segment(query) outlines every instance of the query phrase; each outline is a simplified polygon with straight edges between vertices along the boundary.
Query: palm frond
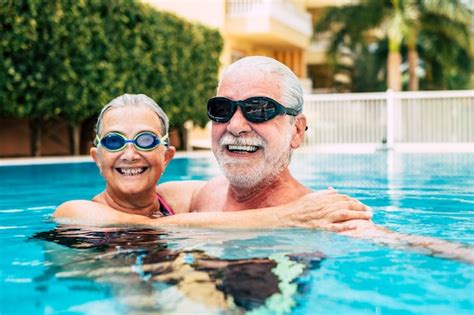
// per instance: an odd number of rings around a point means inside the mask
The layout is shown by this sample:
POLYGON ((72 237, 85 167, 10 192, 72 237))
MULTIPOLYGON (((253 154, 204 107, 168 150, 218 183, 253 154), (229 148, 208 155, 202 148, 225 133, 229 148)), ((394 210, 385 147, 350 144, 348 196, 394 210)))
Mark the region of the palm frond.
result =
POLYGON ((472 19, 473 13, 471 9, 466 5, 462 2, 458 0, 421 0, 421 6, 426 14, 431 14, 436 16, 440 18, 442 17, 446 20, 454 21, 465 26, 469 26, 472 25, 472 19))

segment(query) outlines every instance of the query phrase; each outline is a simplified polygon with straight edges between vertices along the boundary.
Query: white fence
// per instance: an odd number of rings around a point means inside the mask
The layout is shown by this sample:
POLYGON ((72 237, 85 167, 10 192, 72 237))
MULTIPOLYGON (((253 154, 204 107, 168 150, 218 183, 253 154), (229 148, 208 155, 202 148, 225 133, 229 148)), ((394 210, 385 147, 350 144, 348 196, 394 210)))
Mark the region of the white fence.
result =
POLYGON ((405 92, 360 93, 344 94, 305 95, 304 111, 308 119, 309 128, 306 139, 306 145, 314 146, 335 145, 370 145, 381 146, 384 142, 388 148, 396 148, 405 145, 438 145, 445 144, 462 146, 470 151, 474 151, 474 90, 461 91, 405 92))

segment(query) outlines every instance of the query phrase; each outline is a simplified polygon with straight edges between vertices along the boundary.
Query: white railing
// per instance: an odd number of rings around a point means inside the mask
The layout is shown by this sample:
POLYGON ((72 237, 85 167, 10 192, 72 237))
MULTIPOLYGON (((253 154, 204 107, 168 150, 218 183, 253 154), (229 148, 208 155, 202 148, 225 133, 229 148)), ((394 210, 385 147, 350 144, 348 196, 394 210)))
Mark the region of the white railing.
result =
POLYGON ((474 90, 461 91, 405 92, 360 93, 342 94, 305 95, 304 111, 308 119, 309 128, 306 139, 306 144, 313 146, 332 144, 338 145, 347 144, 367 144, 380 145, 384 143, 386 147, 391 148, 400 144, 438 144, 442 143, 471 145, 474 151, 474 90))
POLYGON ((227 0, 227 13, 228 17, 241 18, 271 18, 277 20, 281 23, 286 25, 294 29, 307 36, 312 36, 312 26, 311 15, 299 8, 290 0, 227 0))

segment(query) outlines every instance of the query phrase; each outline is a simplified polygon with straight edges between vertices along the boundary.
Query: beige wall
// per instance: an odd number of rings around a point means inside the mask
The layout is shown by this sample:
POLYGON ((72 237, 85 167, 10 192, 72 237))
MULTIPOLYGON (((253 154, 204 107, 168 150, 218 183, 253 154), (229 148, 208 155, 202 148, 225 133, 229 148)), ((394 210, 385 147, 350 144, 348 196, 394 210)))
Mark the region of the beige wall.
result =
POLYGON ((146 3, 160 10, 168 11, 194 22, 199 22, 212 27, 222 30, 225 23, 225 0, 142 0, 143 3, 146 3))
POLYGON ((340 6, 359 2, 361 0, 294 0, 298 2, 303 2, 305 7, 308 8, 318 8, 332 6, 340 6))
POLYGON ((306 72, 305 53, 303 49, 291 47, 283 48, 275 48, 270 45, 258 45, 253 42, 249 42, 241 38, 233 38, 229 37, 225 43, 225 48, 222 54, 222 64, 224 67, 233 62, 232 55, 239 55, 243 56, 252 55, 258 55, 271 57, 276 59, 288 66, 299 78, 306 78, 306 72))
MULTIPOLYGON (((317 65, 318 69, 326 67, 326 41, 320 37, 317 41, 310 43, 304 35, 287 27, 283 24, 271 19, 264 19, 257 21, 244 18, 229 18, 226 14, 226 0, 141 0, 160 10, 164 10, 175 13, 183 18, 199 22, 218 29, 223 37, 224 41, 224 47, 221 56, 221 70, 240 57, 248 55, 263 55, 273 57, 284 63, 294 71, 303 81, 308 79, 308 69, 311 68, 311 79, 319 82, 323 78, 314 78, 315 70, 317 65)), ((359 0, 291 0, 301 9, 312 15, 313 24, 318 20, 326 7, 331 6, 340 6, 359 2, 359 0)), ((318 89, 318 83, 314 86, 318 89)))
POLYGON ((224 35, 225 39, 230 36, 237 37, 253 41, 255 43, 271 45, 275 48, 285 47, 306 48, 310 42, 310 38, 292 29, 280 22, 271 19, 255 22, 250 19, 244 18, 233 18, 226 21, 226 25, 224 35))
MULTIPOLYGON (((294 71, 299 77, 303 78, 306 76, 305 49, 309 44, 309 38, 289 28, 283 24, 273 20, 255 21, 251 19, 227 19, 226 14, 226 0, 143 0, 141 1, 148 4, 158 9, 174 13, 186 19, 204 24, 218 29, 223 37, 224 41, 224 45, 220 60, 221 62, 221 70, 238 58, 248 55, 261 55, 273 57, 284 63, 294 71)), ((304 8, 304 3, 296 2, 300 7, 304 8)))

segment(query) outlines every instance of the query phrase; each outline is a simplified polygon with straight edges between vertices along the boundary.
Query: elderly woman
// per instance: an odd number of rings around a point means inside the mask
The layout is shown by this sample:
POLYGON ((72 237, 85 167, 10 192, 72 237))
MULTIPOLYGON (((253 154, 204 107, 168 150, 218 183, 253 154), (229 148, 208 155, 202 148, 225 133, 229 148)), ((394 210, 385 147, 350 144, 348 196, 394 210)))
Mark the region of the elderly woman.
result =
MULTIPOLYGON (((295 202, 282 206, 253 210, 221 212, 179 213, 190 209, 172 209, 168 204, 166 195, 160 196, 156 185, 167 165, 175 154, 175 148, 169 145, 168 136, 168 118, 161 108, 150 98, 144 95, 125 94, 114 99, 103 108, 98 118, 96 129, 95 147, 91 148, 90 153, 106 182, 106 189, 94 197, 92 201, 78 200, 65 202, 56 209, 54 217, 62 221, 93 225, 116 224, 139 224, 235 227, 319 227, 337 231, 352 229, 350 223, 337 223, 354 218, 361 218, 360 211, 355 210, 342 212, 339 208, 332 206, 336 201, 347 200, 348 196, 342 196, 331 190, 309 194, 295 202), (325 211, 314 211, 314 201, 318 201, 318 207, 325 211)), ((192 198, 185 191, 181 198, 192 198)), ((371 214, 365 214, 369 219, 371 214)))

